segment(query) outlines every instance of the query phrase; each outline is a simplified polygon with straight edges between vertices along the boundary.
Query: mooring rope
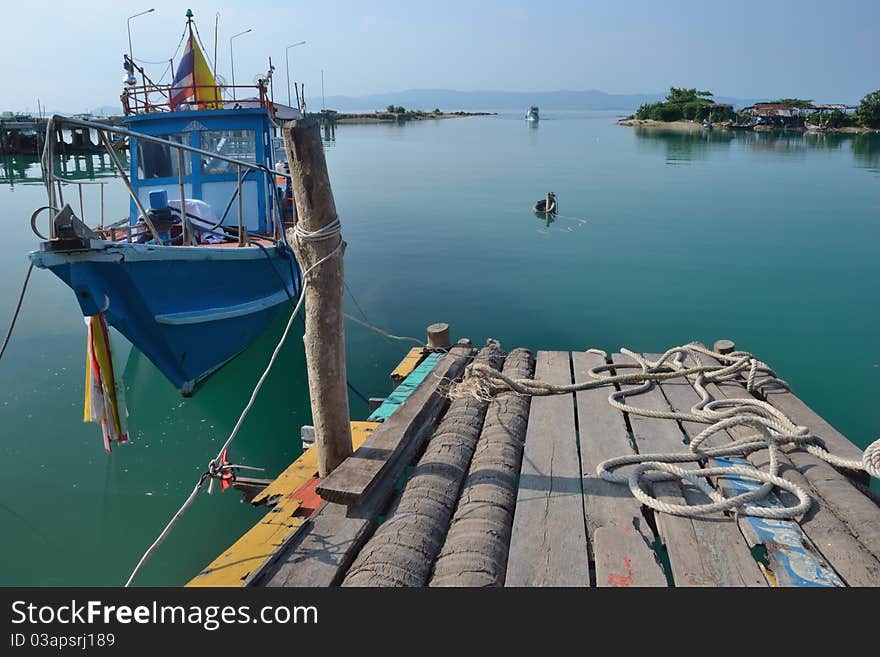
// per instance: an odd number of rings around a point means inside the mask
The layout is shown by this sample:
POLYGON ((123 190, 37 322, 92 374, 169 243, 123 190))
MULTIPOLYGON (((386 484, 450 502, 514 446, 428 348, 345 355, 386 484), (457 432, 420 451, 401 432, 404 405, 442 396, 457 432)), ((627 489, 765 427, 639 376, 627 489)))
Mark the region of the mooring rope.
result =
POLYGON ((333 257, 339 256, 342 251, 341 226, 338 218, 325 227, 313 232, 304 230, 297 224, 294 230, 295 236, 302 241, 315 241, 330 238, 337 234, 340 238, 333 250, 306 269, 302 275, 303 285, 298 299, 280 339, 275 348, 263 373, 257 382, 245 407, 230 434, 218 452, 216 457, 209 462, 207 471, 201 475, 192 491, 159 535, 142 556, 126 581, 125 587, 129 587, 152 555, 165 540, 172 530, 195 500, 205 483, 221 477, 224 472, 245 466, 224 464, 224 455, 234 440, 253 406, 259 392, 270 372, 287 338, 294 321, 304 302, 306 289, 309 284, 308 275, 320 265, 333 257))
POLYGON ((14 311, 12 316, 11 321, 3 341, 2 346, 0 346, 0 359, 2 359, 10 340, 20 312, 34 265, 31 261, 28 267, 26 273, 14 311))
MULTIPOLYGON (((705 385, 734 379, 746 374, 746 390, 756 393, 766 388, 788 388, 788 384, 776 376, 775 372, 748 352, 717 353, 695 343, 668 349, 657 361, 651 361, 627 349, 620 350, 636 362, 631 364, 606 364, 589 369, 590 380, 567 385, 558 385, 531 379, 512 379, 476 361, 467 367, 464 378, 449 391, 450 398, 468 395, 487 400, 500 391, 512 390, 522 395, 541 396, 570 393, 618 384, 636 386, 631 388, 612 391, 608 399, 610 405, 623 412, 647 417, 709 424, 689 443, 687 452, 652 453, 627 455, 605 460, 596 467, 596 474, 606 481, 627 486, 641 503, 657 511, 682 516, 692 517, 732 510, 748 515, 778 519, 790 519, 805 513, 811 506, 811 497, 804 488, 779 476, 779 450, 784 446, 800 448, 841 469, 865 472, 874 477, 880 477, 880 439, 869 445, 859 460, 842 458, 829 452, 821 438, 806 427, 797 425, 771 404, 756 398, 713 399, 705 385), (626 398, 634 397, 650 389, 655 383, 677 378, 690 378, 701 400, 688 412, 639 408, 626 402, 626 398), (676 480, 696 485, 711 501, 704 504, 673 504, 657 499, 645 486, 651 482, 676 480), (712 458, 747 455, 763 449, 768 449, 769 463, 766 471, 747 465, 683 468, 676 463, 703 462, 712 458), (761 483, 753 490, 730 497, 723 495, 709 478, 734 475, 761 483), (750 427, 759 431, 756 435, 717 447, 707 447, 703 444, 714 435, 737 426, 750 427), (797 496, 798 504, 783 507, 758 504, 769 495, 774 486, 783 489, 797 496), (704 365, 700 356, 711 356, 721 363, 704 365), (636 466, 626 475, 616 473, 623 466, 636 466), (685 366, 687 356, 697 365, 685 366), (620 373, 626 369, 639 369, 633 373, 620 373), (613 369, 615 375, 603 375, 613 369)), ((589 350, 605 358, 605 352, 589 350)))

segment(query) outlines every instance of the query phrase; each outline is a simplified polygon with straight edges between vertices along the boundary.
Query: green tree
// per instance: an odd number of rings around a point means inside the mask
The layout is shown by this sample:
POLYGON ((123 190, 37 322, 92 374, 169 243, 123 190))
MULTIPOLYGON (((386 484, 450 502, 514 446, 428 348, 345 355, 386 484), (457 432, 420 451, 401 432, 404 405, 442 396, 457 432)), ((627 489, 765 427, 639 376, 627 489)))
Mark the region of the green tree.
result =
POLYGON ((394 113, 396 109, 394 105, 393 104, 389 104, 386 108, 386 111, 390 113, 394 113))
POLYGON ((857 119, 862 126, 870 128, 880 128, 880 90, 875 90, 864 97, 861 101, 856 113, 857 119))

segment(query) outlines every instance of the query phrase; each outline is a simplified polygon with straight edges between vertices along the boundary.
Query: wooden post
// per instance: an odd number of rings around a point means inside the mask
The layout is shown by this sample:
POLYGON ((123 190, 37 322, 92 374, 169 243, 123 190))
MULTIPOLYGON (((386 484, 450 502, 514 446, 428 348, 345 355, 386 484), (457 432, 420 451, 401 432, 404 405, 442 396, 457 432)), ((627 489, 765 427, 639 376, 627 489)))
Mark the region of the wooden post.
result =
POLYGON ((437 323, 427 326, 428 349, 445 349, 451 347, 450 329, 448 323, 437 323))
POLYGON ((545 200, 545 214, 549 214, 550 213, 550 209, 551 197, 549 191, 546 195, 545 200))
POLYGON ((725 339, 720 339, 715 342, 713 346, 713 351, 719 354, 725 355, 735 351, 735 344, 733 341, 725 339))
MULTIPOLYGON (((337 249, 337 253, 311 271, 305 278, 305 351, 319 473, 324 478, 352 453, 352 445, 346 375, 343 304, 343 272, 341 234, 318 240, 299 241, 291 229, 288 233, 288 240, 293 246, 304 272, 337 249)), ((315 232, 334 222, 337 218, 318 122, 313 118, 308 117, 285 124, 283 132, 298 220, 298 227, 307 232, 315 232)))

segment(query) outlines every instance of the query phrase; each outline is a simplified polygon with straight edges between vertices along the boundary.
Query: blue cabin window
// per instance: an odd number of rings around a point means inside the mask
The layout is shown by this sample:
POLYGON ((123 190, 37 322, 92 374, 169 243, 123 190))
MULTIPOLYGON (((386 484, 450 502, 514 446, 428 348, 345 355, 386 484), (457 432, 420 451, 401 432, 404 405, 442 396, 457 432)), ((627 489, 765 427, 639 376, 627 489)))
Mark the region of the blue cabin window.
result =
MULTIPOLYGON (((238 130, 210 130, 202 131, 200 136, 202 149, 220 155, 256 164, 257 159, 256 148, 256 134, 254 130, 238 130)), ((201 156, 201 171, 202 175, 237 173, 237 166, 222 160, 201 156)))
MULTIPOLYGON (((138 168, 137 177, 141 180, 146 180, 162 178, 178 177, 178 160, 177 151, 168 146, 147 141, 143 141, 138 144, 138 168)), ((166 135, 156 135, 160 138, 185 145, 190 145, 189 134, 170 134, 166 135)), ((187 154, 184 158, 184 176, 191 175, 191 157, 187 154)))

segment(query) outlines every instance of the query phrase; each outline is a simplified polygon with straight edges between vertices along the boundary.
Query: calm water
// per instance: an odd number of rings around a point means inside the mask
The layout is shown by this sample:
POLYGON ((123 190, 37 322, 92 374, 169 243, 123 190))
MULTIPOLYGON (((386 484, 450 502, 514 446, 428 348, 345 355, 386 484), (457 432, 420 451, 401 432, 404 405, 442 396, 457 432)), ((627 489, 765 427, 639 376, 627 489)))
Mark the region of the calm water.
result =
MULTIPOLYGON (((873 403, 880 392, 880 354, 877 347, 880 216, 880 136, 638 132, 614 125, 612 114, 545 112, 538 128, 528 128, 520 113, 396 126, 339 126, 326 155, 348 246, 346 268, 348 282, 371 322, 403 335, 422 336, 427 323, 449 320, 456 336, 500 338, 506 347, 635 349, 655 352, 688 341, 729 337, 774 365, 804 399, 863 447, 880 434, 873 403), (563 217, 547 226, 528 210, 548 190, 556 191, 563 217)), ((97 426, 82 424, 84 325, 72 293, 47 271, 35 270, 13 341, 0 366, 0 456, 4 464, 1 503, 0 585, 118 585, 185 496, 234 423, 283 328, 283 320, 187 401, 136 351, 122 350, 133 441, 106 457, 97 426)), ((299 426, 310 422, 301 341, 291 339, 231 452, 235 460, 278 472, 299 452, 299 426)), ((140 584, 182 584, 260 517, 231 493, 202 496, 142 574, 140 584)), ((27 224, 31 212, 46 201, 42 186, 21 180, 39 176, 34 160, 6 158, 0 167, 0 199, 5 235, 0 251, 0 324, 4 331, 26 267, 25 253, 37 244, 27 224)), ((388 373, 407 348, 352 325, 347 333, 350 381, 369 395, 388 392, 388 373)), ((107 164, 83 159, 67 163, 87 177, 111 175, 107 164)), ((123 191, 107 189, 107 211, 115 217, 128 212, 123 191)), ((97 216, 97 193, 86 199, 86 218, 97 216)), ((353 397, 353 417, 365 417, 367 408, 353 397)))

